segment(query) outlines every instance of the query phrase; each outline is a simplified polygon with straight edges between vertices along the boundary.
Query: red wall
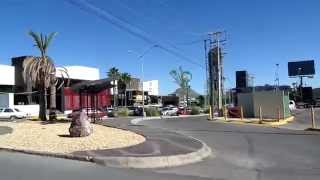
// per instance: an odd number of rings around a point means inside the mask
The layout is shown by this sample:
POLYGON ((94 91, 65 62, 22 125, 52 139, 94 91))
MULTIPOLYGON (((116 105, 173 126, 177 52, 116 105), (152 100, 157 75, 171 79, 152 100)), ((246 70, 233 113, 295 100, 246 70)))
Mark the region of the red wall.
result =
POLYGON ((78 109, 82 107, 91 107, 96 104, 98 108, 102 108, 111 105, 111 99, 110 90, 108 89, 103 90, 97 93, 88 93, 90 94, 82 93, 81 96, 81 102, 80 99, 80 95, 81 94, 77 93, 70 88, 64 88, 64 94, 65 106, 65 110, 71 110, 78 109), (93 101, 91 100, 92 98, 93 100, 93 101))

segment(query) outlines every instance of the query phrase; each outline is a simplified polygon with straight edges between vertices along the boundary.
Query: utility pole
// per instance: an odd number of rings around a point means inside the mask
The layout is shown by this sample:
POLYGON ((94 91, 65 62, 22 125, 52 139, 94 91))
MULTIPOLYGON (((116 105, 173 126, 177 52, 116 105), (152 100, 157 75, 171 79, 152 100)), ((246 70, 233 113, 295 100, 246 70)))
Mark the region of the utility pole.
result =
POLYGON ((254 94, 255 90, 255 86, 254 81, 255 77, 254 74, 250 74, 249 76, 251 81, 252 87, 252 91, 254 94))
POLYGON ((222 55, 221 48, 222 50, 221 43, 227 40, 225 39, 221 39, 222 35, 226 36, 225 35, 225 31, 220 31, 216 32, 212 32, 208 34, 210 43, 209 45, 210 51, 209 49, 210 56, 208 57, 209 69, 209 79, 210 103, 213 114, 214 112, 215 107, 220 111, 218 112, 222 112, 223 108, 223 77, 223 66, 222 55))
POLYGON ((209 101, 210 103, 209 99, 210 95, 209 97, 209 87, 208 72, 209 74, 208 69, 208 58, 207 45, 208 39, 205 39, 204 42, 204 49, 205 57, 204 55, 205 59, 205 63, 206 73, 205 79, 206 77, 205 88, 205 105, 208 106, 210 104, 209 101))
POLYGON ((278 91, 279 89, 280 84, 279 79, 279 65, 277 62, 276 66, 275 77, 275 91, 278 91))

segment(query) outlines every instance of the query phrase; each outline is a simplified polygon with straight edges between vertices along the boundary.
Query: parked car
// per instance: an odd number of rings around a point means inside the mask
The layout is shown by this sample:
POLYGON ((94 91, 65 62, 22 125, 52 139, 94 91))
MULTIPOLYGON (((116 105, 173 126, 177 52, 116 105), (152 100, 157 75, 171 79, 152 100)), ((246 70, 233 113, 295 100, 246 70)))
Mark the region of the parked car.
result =
POLYGON ((178 114, 178 108, 177 107, 169 106, 170 107, 166 107, 162 108, 161 114, 165 116, 177 116, 178 114))
POLYGON ((292 100, 290 100, 289 103, 289 110, 292 111, 296 109, 296 105, 294 101, 292 100))
POLYGON ((17 118, 22 119, 20 118, 25 118, 27 117, 27 113, 23 112, 16 108, 0 108, 0 118, 4 119, 8 119, 13 120, 17 118))
POLYGON ((300 109, 307 108, 308 104, 303 102, 297 102, 296 104, 296 108, 300 109))
POLYGON ((316 98, 315 101, 315 107, 320 107, 320 98, 316 98))
POLYGON ((191 109, 186 107, 179 107, 177 113, 179 115, 190 115, 191 113, 191 109))
MULTIPOLYGON (((108 114, 104 111, 98 109, 90 108, 83 108, 85 111, 86 112, 88 113, 88 117, 93 118, 101 118, 107 115, 108 114)), ((75 115, 81 112, 79 111, 83 109, 76 109, 72 111, 73 112, 69 114, 68 117, 68 118, 72 118, 75 115)))
POLYGON ((135 107, 134 112, 134 116, 143 116, 143 108, 141 107, 135 107))
POLYGON ((114 109, 115 108, 109 107, 107 109, 106 107, 106 112, 108 117, 115 117, 116 115, 116 113, 114 109))

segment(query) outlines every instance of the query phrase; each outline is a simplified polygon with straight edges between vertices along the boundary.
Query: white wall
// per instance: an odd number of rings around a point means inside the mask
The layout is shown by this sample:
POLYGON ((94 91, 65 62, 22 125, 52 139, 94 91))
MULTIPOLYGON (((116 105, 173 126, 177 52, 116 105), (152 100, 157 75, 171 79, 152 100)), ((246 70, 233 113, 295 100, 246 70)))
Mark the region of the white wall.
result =
MULTIPOLYGON (((63 66, 67 71, 70 79, 88 80, 96 80, 100 79, 100 73, 98 68, 89 67, 83 66, 63 66)), ((67 76, 59 70, 60 69, 64 69, 61 67, 57 67, 56 77, 62 77, 62 74, 65 78, 67 76)))
POLYGON ((112 86, 114 83, 115 87, 110 89, 110 91, 111 95, 115 95, 113 94, 117 95, 118 94, 118 90, 117 86, 118 82, 116 79, 115 81, 111 81, 112 86), (115 91, 114 92, 114 90, 115 90, 115 91))
POLYGON ((151 80, 149 81, 144 81, 143 84, 143 90, 148 92, 149 95, 159 95, 159 81, 157 80, 151 80))
POLYGON ((0 107, 11 107, 11 109, 14 105, 14 94, 12 93, 4 93, 2 94, 1 92, 0 97, 0 107))
POLYGON ((0 65, 0 85, 14 85, 15 83, 15 70, 14 66, 4 65, 0 65))
POLYGON ((14 106, 14 93, 9 93, 9 107, 13 108, 14 106))
POLYGON ((26 113, 31 116, 38 116, 39 114, 39 105, 37 104, 33 105, 15 105, 13 106, 21 111, 26 113))

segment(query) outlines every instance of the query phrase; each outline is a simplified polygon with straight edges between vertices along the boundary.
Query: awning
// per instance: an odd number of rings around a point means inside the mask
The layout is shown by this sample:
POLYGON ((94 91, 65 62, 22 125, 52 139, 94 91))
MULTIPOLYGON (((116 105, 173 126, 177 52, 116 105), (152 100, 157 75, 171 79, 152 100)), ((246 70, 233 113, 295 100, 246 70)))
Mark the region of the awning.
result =
POLYGON ((71 86, 71 89, 79 93, 80 92, 97 93, 105 89, 108 89, 113 87, 115 86, 111 84, 112 80, 110 78, 106 78, 104 79, 97 80, 91 81, 85 81, 75 84, 71 86))

